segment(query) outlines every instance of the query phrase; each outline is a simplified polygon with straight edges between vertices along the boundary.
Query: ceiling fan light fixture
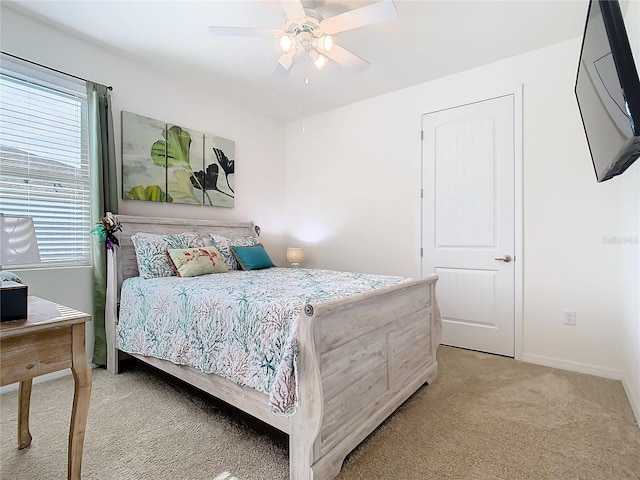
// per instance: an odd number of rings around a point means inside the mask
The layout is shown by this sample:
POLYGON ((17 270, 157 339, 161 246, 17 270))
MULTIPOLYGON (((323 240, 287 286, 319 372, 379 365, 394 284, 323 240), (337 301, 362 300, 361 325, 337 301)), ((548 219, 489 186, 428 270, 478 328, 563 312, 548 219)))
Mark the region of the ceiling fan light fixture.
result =
POLYGON ((331 51, 333 47, 334 43, 333 38, 329 35, 322 35, 317 41, 317 46, 320 51, 327 52, 331 51))
POLYGON ((292 56, 288 54, 288 52, 280 56, 279 61, 278 59, 279 64, 287 70, 291 67, 293 60, 292 56))
POLYGON ((289 52, 295 45, 295 39, 290 35, 283 35, 280 39, 279 43, 281 48, 285 52, 289 52))
POLYGON ((323 55, 320 54, 316 60, 314 62, 315 66, 320 70, 321 70, 327 65, 328 61, 327 57, 323 55))
POLYGON ((315 66, 318 70, 322 70, 327 64, 329 59, 325 56, 319 53, 315 50, 311 50, 310 52, 309 50, 309 55, 313 61, 315 66))

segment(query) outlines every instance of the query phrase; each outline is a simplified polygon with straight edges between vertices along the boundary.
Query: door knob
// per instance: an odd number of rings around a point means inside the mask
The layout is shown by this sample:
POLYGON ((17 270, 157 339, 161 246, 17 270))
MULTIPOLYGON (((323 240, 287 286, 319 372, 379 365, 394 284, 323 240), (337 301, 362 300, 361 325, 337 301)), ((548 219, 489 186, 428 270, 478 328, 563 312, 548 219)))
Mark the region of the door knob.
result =
POLYGON ((502 261, 506 263, 510 262, 512 261, 512 257, 510 255, 506 255, 502 257, 495 258, 495 260, 502 261))

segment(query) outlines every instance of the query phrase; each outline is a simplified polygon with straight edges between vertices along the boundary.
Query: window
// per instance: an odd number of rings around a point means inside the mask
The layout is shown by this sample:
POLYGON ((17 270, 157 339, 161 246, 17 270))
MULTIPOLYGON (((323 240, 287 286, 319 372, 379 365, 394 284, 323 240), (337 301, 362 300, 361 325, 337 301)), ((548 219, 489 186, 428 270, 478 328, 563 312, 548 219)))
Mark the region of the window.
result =
POLYGON ((0 211, 5 214, 31 216, 34 222, 42 263, 58 265, 62 262, 71 262, 75 264, 90 264, 90 178, 89 173, 87 103, 85 82, 3 55, 0 67, 0 211))

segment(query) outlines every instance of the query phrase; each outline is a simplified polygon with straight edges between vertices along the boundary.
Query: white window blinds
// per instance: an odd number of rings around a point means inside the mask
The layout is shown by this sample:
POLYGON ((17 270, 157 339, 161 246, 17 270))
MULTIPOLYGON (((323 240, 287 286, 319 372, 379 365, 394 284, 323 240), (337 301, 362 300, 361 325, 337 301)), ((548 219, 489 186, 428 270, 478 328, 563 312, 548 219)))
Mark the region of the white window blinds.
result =
POLYGON ((86 87, 84 82, 3 55, 0 64, 0 211, 5 214, 29 216, 33 218, 42 262, 57 265, 61 262, 90 264, 90 183, 88 153, 88 133, 86 87))

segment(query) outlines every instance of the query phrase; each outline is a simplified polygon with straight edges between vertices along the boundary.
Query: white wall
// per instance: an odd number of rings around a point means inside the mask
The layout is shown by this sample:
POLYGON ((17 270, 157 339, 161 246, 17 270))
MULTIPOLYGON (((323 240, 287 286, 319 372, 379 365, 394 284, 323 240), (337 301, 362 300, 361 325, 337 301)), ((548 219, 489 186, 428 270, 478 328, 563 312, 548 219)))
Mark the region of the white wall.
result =
POLYGON ((623 176, 597 185, 573 90, 581 41, 576 39, 308 118, 304 134, 298 121, 287 124, 287 225, 289 242, 304 245, 309 253, 307 265, 394 274, 419 275, 420 116, 425 113, 515 91, 523 84, 523 129, 524 263, 523 360, 619 378, 626 359, 622 353, 625 279, 621 277, 621 257, 617 249, 603 243, 603 237, 626 233, 628 222, 620 206, 631 200, 620 186, 627 182, 637 185, 640 161, 623 176), (577 326, 563 326, 562 312, 566 307, 577 310, 577 326))
MULTIPOLYGON (((624 287, 624 297, 622 301, 622 323, 623 353, 622 380, 639 424, 640 424, 640 272, 640 246, 638 242, 640 235, 640 168, 635 167, 635 175, 626 175, 622 184, 621 201, 619 207, 621 211, 625 212, 624 223, 621 228, 621 234, 635 242, 616 246, 621 257, 621 282, 624 287)), ((640 1, 633 1, 629 3, 625 18, 626 27, 634 55, 636 68, 640 68, 640 1)))
MULTIPOLYGON (((234 220, 252 220, 262 227, 262 240, 275 262, 284 264, 284 172, 284 123, 240 109, 228 100, 216 97, 214 92, 205 91, 175 77, 148 69, 139 64, 39 22, 11 9, 3 1, 0 19, 1 23, 0 44, 3 51, 46 66, 87 79, 113 86, 112 98, 119 175, 120 171, 120 111, 124 110, 231 139, 236 142, 235 208, 202 207, 124 200, 119 200, 119 213, 125 214, 234 220)), ((90 268, 65 268, 52 270, 16 271, 30 287, 30 293, 86 311, 93 311, 90 300, 92 289, 90 268)), ((118 186, 121 197, 120 180, 118 186)))

